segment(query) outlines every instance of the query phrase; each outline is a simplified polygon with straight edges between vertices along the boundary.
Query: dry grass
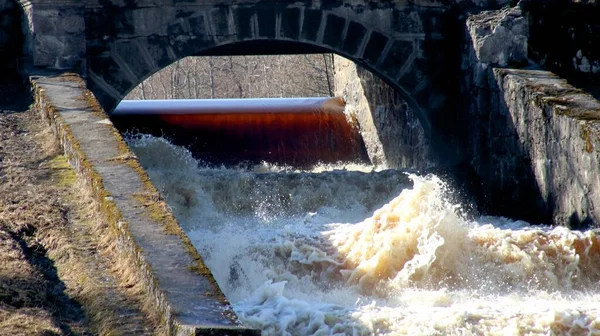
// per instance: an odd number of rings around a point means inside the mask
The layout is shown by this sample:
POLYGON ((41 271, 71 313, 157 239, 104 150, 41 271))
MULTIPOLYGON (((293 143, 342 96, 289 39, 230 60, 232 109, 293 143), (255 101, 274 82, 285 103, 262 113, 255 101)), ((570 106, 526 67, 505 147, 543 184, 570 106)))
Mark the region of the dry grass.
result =
POLYGON ((117 240, 96 209, 87 190, 68 165, 65 158, 60 154, 54 136, 42 120, 30 112, 8 114, 0 112, 0 266, 0 335, 150 335, 163 334, 156 317, 151 316, 143 298, 143 290, 126 260, 121 259, 116 250, 117 240))

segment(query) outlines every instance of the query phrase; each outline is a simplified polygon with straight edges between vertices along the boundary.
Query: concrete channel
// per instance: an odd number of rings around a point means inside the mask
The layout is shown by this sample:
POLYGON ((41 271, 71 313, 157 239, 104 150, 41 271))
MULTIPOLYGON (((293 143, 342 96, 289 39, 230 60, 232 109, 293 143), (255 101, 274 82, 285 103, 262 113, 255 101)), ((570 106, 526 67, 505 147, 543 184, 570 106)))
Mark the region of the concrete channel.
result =
POLYGON ((61 73, 49 75, 30 75, 36 109, 52 127, 71 166, 86 181, 94 196, 95 202, 119 237, 119 253, 134 261, 130 267, 144 283, 147 295, 146 300, 161 317, 161 321, 169 335, 259 335, 260 331, 247 328, 240 324, 231 306, 188 238, 182 230, 133 154, 94 97, 86 88, 85 83, 76 73, 61 73))

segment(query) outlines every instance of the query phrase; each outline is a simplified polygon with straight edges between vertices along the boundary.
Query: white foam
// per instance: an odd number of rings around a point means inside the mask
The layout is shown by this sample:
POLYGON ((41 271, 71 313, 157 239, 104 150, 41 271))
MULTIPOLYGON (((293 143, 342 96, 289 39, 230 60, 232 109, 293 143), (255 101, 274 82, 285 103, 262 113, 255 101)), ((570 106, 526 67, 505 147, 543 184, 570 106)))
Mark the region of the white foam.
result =
POLYGON ((265 335, 309 335, 320 334, 493 335, 600 334, 600 242, 595 234, 545 226, 532 226, 525 222, 493 217, 482 217, 473 222, 461 218, 458 206, 449 202, 445 184, 435 176, 410 176, 414 183, 411 188, 402 172, 356 167, 317 167, 312 171, 301 171, 265 164, 251 169, 211 168, 201 166, 184 150, 161 139, 146 137, 129 141, 153 181, 159 188, 244 323, 262 329, 265 335))

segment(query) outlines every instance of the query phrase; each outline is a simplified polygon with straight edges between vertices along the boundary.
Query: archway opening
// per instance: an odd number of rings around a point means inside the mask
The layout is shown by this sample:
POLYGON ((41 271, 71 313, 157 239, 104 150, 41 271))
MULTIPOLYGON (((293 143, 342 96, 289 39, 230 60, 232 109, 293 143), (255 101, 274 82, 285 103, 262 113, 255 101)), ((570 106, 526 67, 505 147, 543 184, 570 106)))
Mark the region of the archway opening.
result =
POLYGON ((339 97, 335 98, 333 56, 329 54, 304 54, 300 55, 259 56, 213 56, 185 58, 163 69, 145 80, 128 95, 111 114, 112 122, 123 132, 135 131, 168 138, 172 143, 185 146, 198 158, 210 164, 231 164, 267 162, 305 168, 318 163, 351 162, 369 162, 355 119, 344 113, 344 99, 339 97))
MULTIPOLYGON (((404 95, 371 71, 342 56, 331 54, 290 54, 273 56, 214 56, 188 57, 175 62, 150 76, 127 94, 125 100, 218 99, 321 97, 338 97, 344 100, 343 117, 338 115, 334 122, 345 138, 331 137, 312 147, 321 148, 329 146, 327 155, 314 155, 306 151, 302 154, 296 154, 294 160, 275 158, 275 163, 301 164, 321 162, 352 161, 352 156, 355 162, 371 162, 379 167, 421 169, 427 169, 435 164, 430 146, 430 135, 422 125, 420 115, 403 99, 404 95), (340 146, 340 141, 349 144, 345 149, 340 146)), ((114 124, 123 131, 146 129, 154 135, 166 135, 180 145, 190 145, 196 135, 183 128, 173 128, 162 134, 164 122, 155 123, 152 117, 123 118, 113 115, 114 124)), ((293 132, 280 128, 281 138, 294 139, 293 132)), ((218 152, 235 152, 232 147, 212 146, 218 152)), ((328 126, 321 120, 313 119, 312 123, 306 123, 307 127, 316 124, 328 126)), ((294 43, 278 43, 277 45, 295 50, 294 43)), ((306 135, 313 138, 326 138, 322 132, 306 135)), ((231 47, 210 52, 214 54, 230 52, 231 47)), ((269 161, 269 155, 251 159, 269 161)), ((211 132, 203 132, 210 138, 218 142, 211 132)), ((235 142, 235 137, 229 137, 225 131, 219 133, 235 142)), ((237 138, 238 144, 248 142, 237 138)), ((214 150, 208 156, 217 157, 214 150)), ((274 134, 268 127, 264 132, 274 134)), ((201 145, 205 152, 208 146, 201 145)), ((249 158, 241 156, 242 161, 249 158)), ((254 126, 261 124, 254 122, 254 126)))

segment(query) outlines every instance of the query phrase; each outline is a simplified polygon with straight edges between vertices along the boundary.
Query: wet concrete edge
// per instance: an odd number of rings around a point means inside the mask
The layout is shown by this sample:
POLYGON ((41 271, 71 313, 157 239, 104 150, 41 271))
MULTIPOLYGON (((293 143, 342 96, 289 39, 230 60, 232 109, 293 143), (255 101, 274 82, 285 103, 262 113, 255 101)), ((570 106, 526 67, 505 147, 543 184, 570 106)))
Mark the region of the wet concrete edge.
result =
POLYGON ((136 260, 131 267, 145 285, 147 300, 160 318, 169 335, 259 335, 261 332, 241 326, 229 303, 219 288, 210 271, 204 264, 200 256, 178 224, 134 155, 127 146, 81 78, 77 74, 67 73, 48 75, 36 75, 30 72, 30 81, 33 91, 36 112, 48 121, 58 138, 69 163, 92 190, 96 202, 119 239, 119 252, 136 260))

